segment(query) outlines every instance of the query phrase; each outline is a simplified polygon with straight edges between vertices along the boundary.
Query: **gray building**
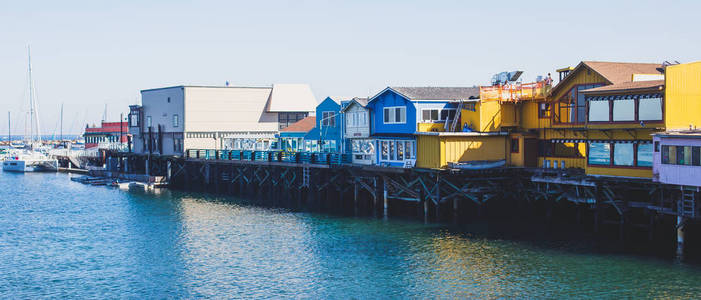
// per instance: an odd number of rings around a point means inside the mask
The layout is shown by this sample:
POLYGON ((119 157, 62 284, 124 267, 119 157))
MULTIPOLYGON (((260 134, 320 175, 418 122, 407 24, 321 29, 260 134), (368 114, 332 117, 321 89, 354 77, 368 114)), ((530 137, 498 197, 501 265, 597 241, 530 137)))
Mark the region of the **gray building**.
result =
POLYGON ((187 149, 222 149, 267 150, 278 132, 292 123, 314 114, 317 102, 307 84, 276 84, 269 87, 228 87, 200 86, 178 86, 141 90, 142 104, 130 106, 129 131, 133 136, 132 143, 132 151, 138 153, 147 153, 167 155, 183 155, 187 149))

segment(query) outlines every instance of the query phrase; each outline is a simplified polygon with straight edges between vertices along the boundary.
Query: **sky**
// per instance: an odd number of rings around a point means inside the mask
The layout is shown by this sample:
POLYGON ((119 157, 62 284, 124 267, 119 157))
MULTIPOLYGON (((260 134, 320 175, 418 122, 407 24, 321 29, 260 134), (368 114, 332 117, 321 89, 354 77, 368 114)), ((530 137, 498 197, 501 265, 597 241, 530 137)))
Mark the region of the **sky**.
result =
POLYGON ((59 134, 60 105, 64 106, 63 133, 82 133, 85 124, 98 124, 106 111, 106 120, 115 121, 128 112, 128 105, 139 103, 141 89, 187 84, 198 85, 224 85, 226 81, 238 86, 268 86, 274 83, 308 83, 319 101, 328 96, 371 96, 388 86, 461 86, 488 85, 492 75, 503 71, 524 70, 523 81, 531 81, 558 68, 575 65, 582 60, 645 62, 679 61, 688 62, 701 60, 701 25, 698 21, 701 1, 403 1, 360 0, 352 1, 129 1, 29 1, 0 0, 0 135, 7 135, 7 111, 12 112, 12 134, 22 134, 28 105, 27 91, 27 45, 31 45, 33 75, 37 90, 42 134, 59 134))

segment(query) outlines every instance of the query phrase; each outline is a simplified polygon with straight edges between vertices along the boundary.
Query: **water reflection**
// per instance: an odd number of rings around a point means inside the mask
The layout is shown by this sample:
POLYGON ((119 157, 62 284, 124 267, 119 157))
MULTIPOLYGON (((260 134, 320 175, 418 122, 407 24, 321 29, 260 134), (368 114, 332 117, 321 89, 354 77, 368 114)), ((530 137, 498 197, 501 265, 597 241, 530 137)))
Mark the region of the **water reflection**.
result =
POLYGON ((451 232, 440 226, 407 221, 340 217, 247 206, 234 199, 167 191, 158 194, 135 190, 123 191, 102 187, 87 186, 72 182, 64 175, 10 176, 0 173, 0 190, 6 191, 0 205, 0 291, 4 298, 233 298, 543 298, 698 298, 700 291, 701 271, 697 268, 626 256, 599 255, 555 249, 550 246, 485 238, 451 232))

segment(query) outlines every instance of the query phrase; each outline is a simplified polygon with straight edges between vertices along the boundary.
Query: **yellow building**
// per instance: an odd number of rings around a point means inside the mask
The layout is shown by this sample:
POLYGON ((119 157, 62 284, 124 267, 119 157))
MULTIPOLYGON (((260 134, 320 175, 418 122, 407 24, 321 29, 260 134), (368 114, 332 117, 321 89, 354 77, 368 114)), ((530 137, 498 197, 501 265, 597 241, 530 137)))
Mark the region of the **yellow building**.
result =
MULTIPOLYGON (((661 120, 649 120, 647 115, 639 116, 638 105, 642 100, 643 105, 655 106, 651 102, 663 103, 662 99, 648 101, 650 93, 660 93, 663 82, 659 81, 664 78, 660 64, 646 63, 628 63, 583 61, 574 68, 561 69, 561 80, 552 90, 545 104, 537 107, 539 121, 528 123, 528 128, 537 130, 540 142, 538 166, 548 168, 575 168, 580 169, 591 175, 638 177, 651 177, 651 171, 648 166, 637 165, 637 154, 638 144, 646 145, 651 138, 650 134, 662 126, 661 120), (587 155, 593 146, 598 157, 593 160, 588 160, 587 155), (609 150, 609 161, 603 160, 603 153, 609 150), (622 161, 624 151, 631 152, 625 154, 626 160, 622 161), (590 111, 590 106, 593 102, 595 111, 590 111), (618 164, 614 156, 619 153, 618 164), (619 143, 628 145, 616 147, 619 143), (589 120, 591 112, 594 119, 589 120), (633 156, 632 166, 629 158, 633 156), (586 98, 595 99, 590 102, 586 98)), ((647 165, 647 146, 642 146, 644 157, 639 161, 647 165)))
POLYGON ((665 114, 664 122, 666 131, 692 130, 701 128, 701 61, 697 62, 667 66, 665 70, 665 103, 664 108, 665 114))
POLYGON ((506 133, 496 132, 485 133, 473 132, 417 132, 417 156, 416 167, 423 168, 447 168, 452 163, 475 161, 500 161, 506 159, 509 148, 506 133))

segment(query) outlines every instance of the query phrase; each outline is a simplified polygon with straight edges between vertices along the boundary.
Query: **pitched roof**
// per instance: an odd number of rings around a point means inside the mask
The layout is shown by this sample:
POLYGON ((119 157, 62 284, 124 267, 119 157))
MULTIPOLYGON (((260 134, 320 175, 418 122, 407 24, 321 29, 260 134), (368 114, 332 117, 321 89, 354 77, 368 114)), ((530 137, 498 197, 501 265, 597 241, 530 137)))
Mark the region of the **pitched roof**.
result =
POLYGON ((350 100, 350 102, 346 106, 341 109, 341 112, 345 112, 348 108, 352 106, 353 103, 355 103, 359 105, 364 108, 365 107, 366 107, 370 99, 366 98, 354 97, 354 98, 350 100))
POLYGON ((632 82, 633 74, 662 74, 656 69, 661 67, 661 64, 653 63, 638 63, 616 62, 584 61, 582 61, 561 81, 550 91, 552 95, 556 94, 568 81, 575 77, 573 74, 584 68, 588 68, 605 78, 608 84, 618 84, 628 82, 632 82))
POLYGON ((312 116, 309 116, 297 122, 292 124, 285 128, 279 131, 284 132, 308 132, 312 130, 316 125, 316 117, 312 116))
POLYGON ((633 74, 662 74, 657 68, 661 68, 661 64, 655 63, 636 63, 614 62, 585 61, 581 62, 614 84, 627 82, 631 82, 633 74))
POLYGON ((312 92, 308 84, 274 84, 272 90, 267 108, 267 112, 311 112, 315 110, 318 103, 312 92))
POLYGON ((594 88, 581 91, 583 93, 590 94, 612 92, 623 92, 639 90, 658 89, 664 87, 665 81, 663 80, 653 80, 649 81, 645 81, 627 82, 594 88))
POLYGON ((413 100, 458 100, 475 98, 479 98, 479 87, 388 87, 396 92, 401 94, 407 98, 413 100))

